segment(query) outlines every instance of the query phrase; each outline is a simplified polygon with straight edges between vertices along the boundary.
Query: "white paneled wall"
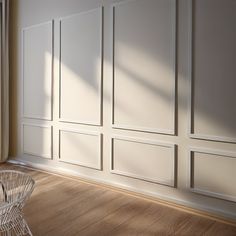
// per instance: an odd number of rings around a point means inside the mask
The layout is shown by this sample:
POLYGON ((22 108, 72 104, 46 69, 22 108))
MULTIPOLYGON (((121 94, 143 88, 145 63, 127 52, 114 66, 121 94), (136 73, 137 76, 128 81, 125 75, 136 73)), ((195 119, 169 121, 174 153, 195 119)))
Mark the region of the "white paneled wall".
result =
POLYGON ((236 73, 235 68, 236 56, 236 0, 117 0, 61 1, 51 0, 33 1, 21 0, 16 7, 20 21, 17 34, 19 83, 18 152, 14 159, 38 167, 54 170, 65 170, 96 181, 106 183, 223 215, 236 219, 235 165, 236 157, 236 73))

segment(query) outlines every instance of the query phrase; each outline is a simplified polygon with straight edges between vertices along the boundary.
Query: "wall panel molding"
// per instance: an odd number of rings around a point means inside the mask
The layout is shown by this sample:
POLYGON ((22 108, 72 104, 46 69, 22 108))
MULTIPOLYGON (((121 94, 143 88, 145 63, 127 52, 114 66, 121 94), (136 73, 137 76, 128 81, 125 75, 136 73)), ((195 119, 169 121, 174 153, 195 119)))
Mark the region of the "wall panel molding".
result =
MULTIPOLYGON (((53 106, 52 99, 53 93, 53 69, 54 47, 54 20, 49 21, 33 25, 22 29, 22 46, 21 44, 22 52, 22 61, 21 65, 22 71, 22 114, 23 118, 43 120, 47 120, 51 121, 53 118, 53 106), (36 29, 43 30, 44 29, 46 34, 46 30, 50 30, 50 39, 41 40, 41 42, 50 41, 50 45, 45 45, 44 52, 44 58, 39 60, 44 62, 43 68, 40 68, 41 71, 44 71, 44 76, 50 77, 50 79, 46 78, 49 85, 46 85, 45 83, 38 86, 34 80, 34 84, 38 89, 40 86, 43 91, 39 91, 39 95, 36 91, 30 92, 26 87, 26 77, 30 76, 30 79, 37 76, 37 69, 33 67, 39 67, 33 64, 31 68, 28 64, 27 68, 32 70, 29 75, 25 68, 25 62, 27 55, 25 51, 27 46, 25 45, 26 39, 26 34, 33 30, 35 34, 37 34, 36 29), (40 105, 41 99, 44 99, 45 104, 41 105, 41 111, 38 113, 49 113, 44 115, 42 114, 37 114, 38 112, 37 110, 31 111, 40 105), (33 104, 34 102, 34 98, 37 93, 38 96, 43 95, 38 98, 37 104, 33 104), (27 108, 26 101, 30 101, 30 106, 33 106, 27 108), (25 92, 30 93, 27 97, 25 92), (49 47, 49 51, 46 50, 46 47, 49 47), (47 102, 50 105, 46 105, 47 102), (34 76, 31 75, 33 72, 34 76), (48 64, 50 60, 50 65, 48 64)), ((28 58, 28 62, 33 63, 32 58, 28 58)), ((34 49, 37 50, 39 46, 35 45, 34 49)), ((38 38, 33 41, 33 43, 38 42, 38 38)), ((37 58, 36 55, 31 55, 35 58, 37 58)), ((41 33, 39 37, 44 37, 41 33)), ((39 82, 43 79, 40 77, 39 82)), ((28 52, 33 53, 29 49, 28 52)), ((47 37, 47 35, 44 36, 47 37)))
MULTIPOLYGON (((236 196, 234 195, 225 194, 220 192, 205 190, 207 189, 195 187, 195 177, 194 172, 195 168, 194 161, 194 154, 196 153, 205 154, 209 154, 213 158, 217 158, 224 157, 232 159, 236 161, 236 154, 235 152, 231 152, 214 149, 207 149, 195 147, 190 147, 189 150, 189 173, 188 171, 189 181, 188 186, 187 186, 192 192, 201 194, 222 199, 236 202, 236 196)), ((207 180, 208 179, 204 180, 207 181, 207 180)), ((218 173, 221 174, 223 173, 218 173)))
POLYGON ((195 40, 194 36, 195 32, 194 26, 195 18, 195 10, 194 3, 195 5, 195 0, 190 0, 188 4, 189 4, 189 11, 190 15, 189 24, 189 44, 188 42, 189 48, 189 77, 190 85, 189 92, 190 90, 189 103, 189 125, 188 129, 189 137, 195 139, 200 139, 205 140, 216 141, 232 143, 236 143, 236 136, 234 137, 229 137, 221 135, 213 135, 205 133, 201 133, 195 132, 194 123, 194 97, 193 97, 195 93, 194 88, 194 78, 193 73, 195 69, 194 66, 194 58, 193 60, 194 54, 194 44, 195 40))
MULTIPOLYGON (((22 123, 22 150, 23 154, 32 155, 38 157, 49 159, 52 159, 53 155, 53 127, 49 125, 34 124, 26 123, 22 123), (25 141, 25 136, 26 132, 25 131, 25 127, 29 127, 41 129, 48 130, 50 133, 48 138, 50 143, 47 151, 49 152, 47 153, 40 153, 36 151, 31 150, 27 150, 27 145, 25 141)), ((37 136, 36 136, 32 137, 31 141, 35 142, 36 145, 41 144, 41 147, 38 147, 39 151, 40 150, 44 149, 43 145, 44 147, 43 141, 44 137, 41 138, 41 140, 36 140, 37 136)), ((34 132, 34 135, 35 135, 36 132, 34 132)), ((32 148, 31 146, 30 144, 30 148, 32 148)), ((48 146, 48 143, 47 144, 48 146)))
MULTIPOLYGON (((59 129, 59 146, 58 144, 59 150, 59 160, 60 162, 64 162, 70 164, 77 165, 83 167, 85 167, 97 170, 102 170, 102 135, 101 133, 88 131, 73 129, 67 129, 61 128, 63 129, 59 129), (82 147, 77 150, 82 149, 86 151, 91 150, 96 151, 96 158, 93 163, 89 163, 89 160, 86 164, 86 160, 81 161, 79 156, 76 156, 78 160, 75 160, 70 157, 66 158, 67 157, 63 157, 62 150, 63 146, 62 141, 62 137, 63 133, 68 133, 72 136, 72 135, 77 136, 92 137, 90 138, 96 137, 96 146, 86 147, 87 148, 82 147)), ((79 147, 83 145, 78 142, 76 143, 72 140, 71 139, 70 143, 79 147)), ((90 152, 86 155, 89 157, 90 152)), ((91 154, 91 155, 95 154, 95 153, 91 154)), ((91 142, 92 144, 92 139, 91 142)))
MULTIPOLYGON (((110 167, 110 171, 111 173, 136 179, 153 183, 165 185, 172 187, 176 187, 177 183, 177 159, 176 155, 177 147, 175 144, 156 141, 155 140, 141 139, 127 136, 123 136, 113 135, 111 138, 111 148, 110 167), (129 142, 143 145, 149 145, 159 147, 161 147, 165 149, 171 149, 171 155, 172 161, 171 165, 173 166, 169 167, 172 169, 171 173, 170 180, 168 181, 158 178, 149 178, 138 174, 130 173, 132 172, 123 171, 116 169, 114 165, 114 142, 115 140, 124 141, 128 143, 130 143, 129 142)), ((144 166, 141 167, 144 168, 144 166)))
MULTIPOLYGON (((82 12, 64 17, 59 19, 60 29, 60 61, 59 92, 59 121, 66 123, 74 123, 87 125, 100 126, 102 125, 103 98, 103 7, 99 7, 91 10, 82 12), (91 71, 96 69, 98 71, 94 71, 94 74, 99 74, 99 78, 95 78, 100 81, 92 81, 95 79, 86 77, 89 72, 83 71, 85 78, 76 71, 76 65, 71 66, 67 60, 63 61, 63 42, 62 42, 64 35, 63 31, 70 30, 68 26, 69 24, 73 24, 78 21, 78 22, 86 24, 90 24, 89 20, 92 21, 96 16, 95 26, 99 27, 99 35, 94 35, 90 38, 86 39, 89 43, 92 39, 97 41, 91 47, 91 48, 96 46, 100 48, 95 50, 98 54, 96 60, 97 65, 94 65, 95 61, 91 60, 94 60, 95 55, 92 55, 89 61, 91 65, 91 71), (86 89, 90 86, 89 90, 95 89, 92 92, 98 92, 97 99, 89 97, 94 100, 90 103, 97 108, 91 110, 97 110, 96 114, 88 114, 86 118, 84 117, 81 118, 81 114, 70 117, 63 114, 63 104, 65 108, 65 104, 62 103, 63 96, 63 85, 62 87, 63 79, 63 71, 68 73, 72 76, 77 77, 84 80, 83 82, 88 84, 84 85, 81 81, 81 85, 86 89), (78 19, 81 17, 87 17, 85 20, 78 19)), ((86 104, 81 105, 81 101, 87 101, 84 97, 77 98, 79 105, 74 106, 73 111, 74 113, 78 107, 80 105, 80 109, 84 109, 84 108, 88 109, 89 105, 89 99, 86 104)), ((83 62, 83 57, 85 60, 85 53, 80 54, 78 53, 77 57, 74 61, 83 62)), ((84 26, 84 28, 90 29, 90 32, 87 32, 87 37, 91 36, 94 30, 96 33, 97 28, 95 30, 91 27, 84 26)), ((75 35, 76 28, 71 32, 75 35)), ((79 35, 83 35, 85 38, 85 32, 83 32, 79 35)), ((71 95, 73 95, 73 91, 71 91, 71 95)), ((91 90, 87 93, 91 94, 91 90)), ((67 106, 71 106, 71 104, 67 104, 67 106)), ((68 77, 63 80, 68 80, 68 77)), ((84 113, 88 112, 85 109, 84 113)), ((64 97, 69 97, 65 95, 64 97)))
POLYGON ((171 39, 172 55, 171 68, 168 70, 171 70, 171 76, 173 80, 174 87, 172 91, 171 97, 170 99, 172 104, 170 105, 172 110, 171 119, 171 124, 169 128, 155 127, 148 127, 148 125, 142 126, 144 125, 130 125, 125 123, 115 122, 115 111, 117 106, 115 99, 115 92, 116 88, 115 83, 115 71, 117 70, 116 61, 116 56, 115 47, 117 43, 116 40, 116 15, 117 7, 125 5, 131 3, 133 4, 142 2, 139 0, 130 0, 128 1, 124 1, 113 4, 112 15, 113 13, 113 19, 112 30, 113 34, 112 45, 112 60, 113 58, 112 67, 112 105, 111 120, 112 120, 111 124, 112 128, 117 129, 121 129, 128 130, 145 132, 156 133, 171 135, 176 135, 176 128, 177 123, 176 119, 177 107, 177 98, 176 100, 177 93, 176 78, 177 80, 176 73, 176 9, 177 11, 176 4, 176 0, 170 0, 171 4, 171 10, 170 8, 171 14, 171 39))

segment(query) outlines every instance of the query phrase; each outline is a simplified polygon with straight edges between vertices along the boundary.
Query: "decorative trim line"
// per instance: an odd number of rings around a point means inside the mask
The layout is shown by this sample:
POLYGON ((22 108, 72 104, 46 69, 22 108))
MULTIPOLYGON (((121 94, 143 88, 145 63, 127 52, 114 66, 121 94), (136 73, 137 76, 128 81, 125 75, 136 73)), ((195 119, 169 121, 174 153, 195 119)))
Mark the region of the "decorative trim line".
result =
POLYGON ((173 115, 172 113, 173 119, 173 129, 163 129, 147 127, 137 126, 133 126, 122 124, 115 124, 114 118, 115 110, 115 89, 114 85, 115 77, 115 26, 115 7, 119 5, 124 4, 128 2, 133 2, 138 0, 127 0, 129 1, 124 1, 112 4, 113 9, 112 12, 112 45, 112 94, 111 98, 112 100, 111 105, 112 103, 111 112, 111 124, 112 128, 119 129, 144 132, 157 133, 169 135, 176 135, 177 133, 177 121, 176 117, 177 111, 177 75, 176 71, 177 67, 177 49, 176 45, 177 33, 177 9, 176 4, 177 6, 176 0, 172 0, 172 10, 171 8, 172 16, 172 31, 173 37, 174 37, 172 41, 173 43, 173 72, 175 88, 174 87, 173 96, 174 101, 173 110, 173 115))
POLYGON ((208 196, 222 199, 231 201, 236 202, 236 196, 224 194, 218 192, 214 192, 197 188, 194 187, 194 153, 200 153, 207 154, 215 156, 222 156, 230 158, 236 158, 236 153, 213 149, 206 149, 194 147, 190 147, 189 150, 189 163, 188 178, 189 180, 187 188, 192 192, 197 193, 208 196))
POLYGON ((112 124, 112 128, 117 129, 121 129, 135 131, 150 133, 157 133, 165 135, 175 135, 175 132, 173 130, 161 129, 153 129, 149 127, 144 127, 138 126, 140 127, 135 126, 123 125, 122 124, 118 125, 112 124))
POLYGON ((71 123, 87 125, 100 126, 102 126, 103 122, 103 73, 104 49, 104 9, 103 7, 100 7, 93 9, 75 14, 60 18, 59 21, 59 28, 60 26, 59 33, 59 83, 59 118, 58 116, 59 122, 71 123), (100 10, 101 15, 100 19, 101 23, 101 27, 100 32, 101 33, 100 37, 100 52, 101 60, 100 58, 101 68, 101 77, 99 86, 100 86, 99 102, 100 104, 99 120, 98 123, 94 122, 79 120, 71 120, 62 118, 61 109, 61 53, 62 49, 61 44, 62 38, 61 40, 62 30, 62 24, 61 24, 63 20, 75 17, 81 15, 96 11, 96 10, 100 10))
POLYGON ((172 187, 177 187, 177 159, 176 157, 177 145, 175 144, 165 142, 161 142, 153 140, 135 138, 127 136, 121 136, 115 135, 111 137, 111 145, 110 164, 110 172, 114 174, 120 175, 136 179, 153 183, 160 184, 172 187), (114 140, 119 140, 132 142, 150 145, 160 146, 163 147, 170 148, 172 149, 173 165, 172 179, 171 182, 167 182, 163 180, 159 179, 145 178, 147 177, 137 175, 135 174, 125 172, 116 170, 114 168, 114 140))
POLYGON ((103 160, 102 155, 102 134, 97 132, 86 131, 73 129, 66 129, 62 128, 60 129, 59 130, 59 142, 58 146, 59 150, 58 149, 59 157, 59 162, 63 162, 65 163, 72 164, 88 168, 102 171, 103 160), (98 158, 100 161, 98 166, 91 166, 86 164, 79 161, 70 160, 66 160, 61 157, 61 132, 74 133, 83 135, 94 136, 98 137, 98 147, 99 151, 98 154, 98 158))
POLYGON ((21 149, 23 154, 30 155, 42 158, 51 159, 52 161, 53 157, 53 126, 49 125, 34 124, 28 123, 22 123, 22 140, 21 144, 22 142, 21 149), (32 127, 36 127, 46 129, 50 129, 51 142, 50 143, 50 153, 49 157, 48 155, 41 155, 37 153, 29 152, 24 150, 24 128, 25 126, 32 127))
POLYGON ((21 33, 22 43, 21 47, 22 49, 22 61, 21 65, 22 71, 22 109, 21 107, 22 113, 22 118, 31 119, 44 120, 48 121, 52 121, 53 119, 53 86, 54 68, 54 20, 52 20, 50 21, 44 22, 30 26, 23 28, 21 33), (51 76, 50 87, 51 92, 50 97, 51 97, 50 102, 50 115, 49 117, 45 116, 39 117, 41 116, 31 116, 25 115, 24 106, 25 108, 24 101, 24 77, 24 32, 27 30, 41 26, 49 24, 51 25, 51 35, 52 39, 51 50, 52 48, 51 55, 51 76))
POLYGON ((69 123, 82 125, 86 125, 99 127, 102 125, 100 124, 95 124, 92 122, 88 121, 84 121, 80 120, 81 121, 72 120, 68 120, 60 118, 59 117, 59 122, 64 123, 69 123))
POLYGON ((78 16, 82 15, 95 11, 99 9, 103 9, 105 7, 101 6, 97 6, 97 7, 91 9, 83 10, 80 12, 75 13, 68 15, 56 18, 59 20, 60 21, 61 21, 72 18, 78 16))
POLYGON ((189 82, 190 80, 189 85, 190 86, 189 91, 190 91, 189 98, 189 122, 188 133, 189 137, 195 139, 199 139, 213 141, 218 141, 232 143, 236 143, 236 137, 230 137, 220 136, 210 135, 206 134, 194 133, 194 99, 193 97, 194 93, 194 89, 193 68, 193 45, 194 37, 193 39, 194 27, 193 23, 194 21, 194 12, 193 1, 195 0, 190 0, 188 4, 189 4, 189 11, 190 15, 189 24, 189 39, 188 46, 189 56, 188 54, 189 60, 189 82))
POLYGON ((236 143, 236 138, 224 137, 219 136, 207 135, 203 134, 189 133, 189 137, 195 139, 207 140, 211 141, 224 142, 232 143, 236 143))

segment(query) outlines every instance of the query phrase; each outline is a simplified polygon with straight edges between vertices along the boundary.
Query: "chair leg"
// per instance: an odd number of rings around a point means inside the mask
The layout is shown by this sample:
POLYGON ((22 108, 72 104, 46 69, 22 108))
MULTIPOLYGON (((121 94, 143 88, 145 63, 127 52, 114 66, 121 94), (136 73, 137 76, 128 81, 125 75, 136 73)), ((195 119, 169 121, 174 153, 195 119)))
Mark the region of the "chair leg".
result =
MULTIPOLYGON (((33 235, 26 221, 22 216, 21 218, 13 228, 14 232, 14 235, 21 236, 27 236, 25 235, 29 236, 27 235, 33 236, 33 235)), ((6 234, 8 235, 6 236, 11 236, 11 233, 10 235, 6 234)))
POLYGON ((33 235, 26 221, 23 219, 25 225, 26 233, 27 234, 31 236, 33 236, 33 235))
POLYGON ((6 234, 6 236, 11 236, 11 232, 9 231, 7 231, 6 234))

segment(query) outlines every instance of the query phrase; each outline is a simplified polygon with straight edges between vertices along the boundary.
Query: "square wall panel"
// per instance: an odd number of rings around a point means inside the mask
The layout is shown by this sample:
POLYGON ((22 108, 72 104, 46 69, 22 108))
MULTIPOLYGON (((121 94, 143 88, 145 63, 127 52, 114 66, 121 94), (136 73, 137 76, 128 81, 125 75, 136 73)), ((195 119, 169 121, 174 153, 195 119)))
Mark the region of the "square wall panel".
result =
POLYGON ((175 187, 175 171, 176 167, 175 156, 175 145, 166 143, 159 142, 148 140, 143 140, 126 137, 113 137, 112 140, 112 147, 111 166, 111 172, 113 173, 138 179, 145 181, 157 183, 175 187))
POLYGON ((191 189, 195 192, 198 192, 203 194, 220 198, 227 200, 236 201, 236 187, 235 183, 236 175, 236 153, 230 153, 219 151, 213 151, 206 150, 196 149, 191 151, 191 161, 190 184, 191 189))
POLYGON ((52 157, 52 127, 50 126, 35 125, 27 124, 23 124, 23 153, 40 157, 51 159, 52 157))
POLYGON ((102 168, 101 164, 102 160, 101 147, 101 135, 96 133, 92 133, 84 131, 60 130, 59 149, 60 157, 60 161, 68 163, 82 166, 99 170, 102 168))

